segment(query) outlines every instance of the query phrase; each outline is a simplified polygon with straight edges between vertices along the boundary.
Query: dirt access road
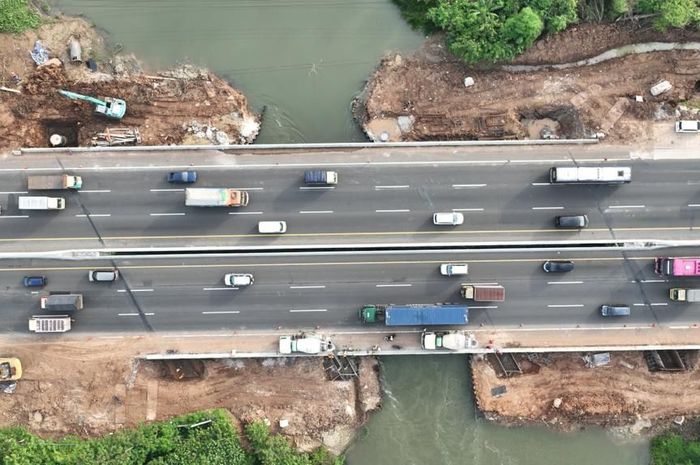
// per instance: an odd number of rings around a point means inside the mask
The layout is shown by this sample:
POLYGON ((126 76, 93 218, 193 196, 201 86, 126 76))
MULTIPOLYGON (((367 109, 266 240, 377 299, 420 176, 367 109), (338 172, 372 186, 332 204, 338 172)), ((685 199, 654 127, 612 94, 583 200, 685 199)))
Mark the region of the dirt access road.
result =
POLYGON ((542 424, 567 430, 583 425, 628 426, 627 433, 638 433, 643 428, 668 428, 678 416, 700 416, 700 410, 700 371, 696 368, 682 372, 650 372, 641 352, 612 352, 610 363, 606 366, 587 368, 581 353, 559 353, 537 354, 529 361, 525 354, 516 355, 524 374, 508 378, 500 377, 498 367, 493 362, 493 357, 473 357, 471 363, 475 395, 478 406, 488 418, 510 425, 529 424, 542 424), (501 394, 492 390, 500 388, 506 390, 501 394))
POLYGON ((0 85, 20 93, 0 90, 0 128, 0 150, 22 147, 47 147, 51 133, 61 134, 68 139, 68 146, 90 146, 92 137, 108 128, 137 128, 143 145, 251 143, 260 131, 260 117, 254 114, 243 94, 221 79, 205 70, 186 65, 174 70, 150 74, 143 72, 135 57, 111 54, 96 31, 83 19, 60 17, 35 31, 29 31, 21 35, 0 34, 0 85), (58 94, 59 88, 94 97, 112 97, 126 100, 126 116, 120 121, 93 114, 93 104, 70 100, 58 94), (69 37, 78 37, 82 47, 83 60, 95 58, 98 69, 92 72, 84 63, 72 63, 68 54, 69 37), (36 67, 29 54, 38 38, 54 60, 45 65, 36 67))
MULTIPOLYGON (((643 143, 653 137, 653 121, 668 120, 670 126, 677 116, 698 117, 691 111, 686 114, 679 111, 678 102, 686 102, 696 109, 700 107, 700 51, 654 52, 618 58, 595 65, 559 70, 546 70, 526 72, 505 72, 498 66, 487 68, 467 67, 447 52, 439 36, 427 41, 424 47, 412 56, 393 55, 383 60, 354 107, 354 114, 372 140, 407 140, 540 139, 544 129, 552 138, 575 138, 603 136, 608 143, 643 143), (649 92, 650 87, 661 79, 670 81, 674 89, 655 98, 649 92), (474 78, 475 85, 465 87, 466 77, 474 78), (636 95, 643 96, 644 102, 635 101, 636 95)), ((621 26, 598 25, 576 28, 540 42, 515 63, 520 64, 567 63, 589 58, 608 49, 635 42, 654 40, 700 40, 699 33, 660 35, 643 29, 628 31, 616 30, 621 26)))
MULTIPOLYGON (((125 427, 133 427, 145 421, 162 420, 196 410, 215 408, 227 408, 239 421, 267 418, 273 429, 289 437, 300 449, 311 450, 322 443, 339 454, 353 438, 357 427, 364 423, 369 412, 378 408, 381 400, 378 367, 374 358, 363 358, 359 366, 360 377, 350 381, 328 381, 320 358, 232 359, 205 362, 203 377, 177 381, 161 362, 137 361, 136 357, 148 353, 163 353, 174 345, 166 339, 143 337, 93 339, 88 341, 36 342, 0 341, 0 354, 11 354, 20 358, 25 372, 13 394, 0 394, 0 427, 21 425, 42 436, 56 437, 71 434, 97 436, 125 427), (280 429, 280 420, 288 420, 289 426, 280 429)), ((195 350, 217 352, 221 341, 183 341, 195 350)))

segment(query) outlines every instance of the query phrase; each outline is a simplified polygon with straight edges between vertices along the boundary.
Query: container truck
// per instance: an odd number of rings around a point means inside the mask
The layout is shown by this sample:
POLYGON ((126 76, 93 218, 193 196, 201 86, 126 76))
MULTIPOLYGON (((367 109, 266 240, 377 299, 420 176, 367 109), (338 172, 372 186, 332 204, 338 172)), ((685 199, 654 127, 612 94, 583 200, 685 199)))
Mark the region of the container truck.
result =
POLYGON ((83 309, 83 298, 82 294, 58 293, 54 293, 41 297, 40 304, 42 310, 70 312, 83 309))
POLYGON ((248 206, 249 198, 248 192, 232 188, 185 188, 185 206, 213 207, 233 207, 248 206))
POLYGON ((72 189, 77 190, 82 187, 82 179, 80 176, 76 176, 64 174, 65 175, 28 176, 28 190, 63 190, 72 189))
POLYGON ((307 170, 304 174, 304 183, 312 185, 334 185, 338 183, 338 173, 334 171, 328 171, 320 169, 315 169, 313 170, 307 170))
POLYGON ((463 331, 441 332, 430 332, 424 331, 421 336, 421 345, 424 350, 436 350, 440 349, 455 350, 461 350, 474 348, 478 346, 476 339, 470 334, 463 331))
POLYGON ((65 207, 65 199, 61 197, 30 196, 29 196, 20 196, 18 199, 18 208, 21 210, 63 210, 65 207))
POLYGON ((500 302, 505 300, 505 290, 503 286, 496 284, 495 285, 489 284, 473 284, 463 283, 461 286, 461 295, 466 299, 476 301, 495 301, 500 302))
POLYGON ((656 257, 654 260, 654 269, 657 274, 664 276, 679 276, 684 277, 700 276, 700 258, 676 257, 678 258, 662 257, 656 257))
POLYGON ((700 289, 678 288, 671 288, 669 292, 671 300, 675 301, 684 302, 700 302, 700 289))
POLYGON ((555 184, 564 183, 577 183, 581 184, 594 183, 627 183, 631 182, 631 167, 552 167, 549 172, 550 178, 550 182, 555 184))
POLYGON ((36 315, 29 318, 28 325, 29 331, 39 333, 45 333, 66 332, 71 329, 71 318, 67 315, 36 315))
POLYGON ((363 323, 370 323, 383 322, 387 326, 416 326, 439 325, 464 325, 468 323, 468 307, 464 305, 440 304, 425 304, 393 305, 366 305, 359 311, 359 317, 363 323))
POLYGON ((323 336, 319 336, 300 334, 301 335, 289 336, 281 336, 279 340, 279 352, 282 354, 302 353, 309 354, 317 354, 335 351, 335 347, 331 341, 323 336))

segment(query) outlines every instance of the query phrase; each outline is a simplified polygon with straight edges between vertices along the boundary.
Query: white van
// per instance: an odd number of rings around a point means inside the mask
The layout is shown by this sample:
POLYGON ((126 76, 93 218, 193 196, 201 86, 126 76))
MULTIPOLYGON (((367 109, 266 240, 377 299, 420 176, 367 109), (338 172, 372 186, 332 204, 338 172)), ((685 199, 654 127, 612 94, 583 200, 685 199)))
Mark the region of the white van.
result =
POLYGON ((246 273, 248 274, 236 273, 232 273, 224 275, 224 282, 226 286, 235 287, 244 287, 252 285, 254 282, 254 278, 252 274, 246 273))
POLYGON ((286 232, 287 226, 285 221, 260 221, 258 224, 258 229, 259 233, 264 234, 282 234, 286 232))
POLYGON ((440 271, 441 275, 446 276, 468 275, 468 264, 440 264, 440 271))
POLYGON ((461 225, 464 221, 464 217, 462 213, 456 212, 436 212, 433 216, 433 223, 436 225, 450 225, 454 226, 457 225, 461 225))

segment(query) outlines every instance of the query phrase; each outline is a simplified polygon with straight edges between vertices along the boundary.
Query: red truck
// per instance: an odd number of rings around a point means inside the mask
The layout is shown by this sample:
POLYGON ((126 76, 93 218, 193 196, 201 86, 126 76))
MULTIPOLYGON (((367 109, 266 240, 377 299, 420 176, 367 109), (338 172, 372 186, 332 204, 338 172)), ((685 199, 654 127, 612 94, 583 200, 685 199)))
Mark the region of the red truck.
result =
POLYGON ((473 284, 463 283, 461 286, 461 294, 465 299, 477 301, 495 301, 499 302, 505 300, 505 289, 503 286, 496 284, 473 284))

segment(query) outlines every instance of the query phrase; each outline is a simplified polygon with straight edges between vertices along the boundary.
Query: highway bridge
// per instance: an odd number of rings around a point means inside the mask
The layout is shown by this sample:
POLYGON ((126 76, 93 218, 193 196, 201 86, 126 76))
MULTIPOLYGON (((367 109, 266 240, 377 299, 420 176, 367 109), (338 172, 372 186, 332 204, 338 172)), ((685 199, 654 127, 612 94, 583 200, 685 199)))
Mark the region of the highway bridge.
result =
POLYGON ((686 327, 699 319, 694 305, 669 302, 668 288, 678 285, 692 286, 692 280, 669 281, 652 273, 652 259, 659 255, 695 255, 700 201, 700 169, 693 159, 639 160, 621 148, 575 146, 374 150, 314 152, 302 155, 202 152, 50 154, 7 157, 0 172, 2 215, 0 219, 0 275, 5 287, 0 302, 5 334, 26 334, 27 317, 40 313, 38 298, 50 290, 71 290, 85 294, 85 309, 76 316, 74 331, 89 334, 103 332, 249 330, 359 327, 358 310, 365 303, 412 303, 465 302, 458 293, 460 282, 497 283, 506 286, 506 302, 471 304, 470 326, 482 328, 600 328, 645 326, 686 327), (56 194, 67 197, 67 209, 55 212, 17 210, 17 196, 27 194, 26 175, 66 173, 82 175, 84 184, 82 191, 56 194), (184 188, 164 181, 168 171, 195 168, 200 175, 196 187, 234 187, 250 191, 250 205, 242 208, 200 208, 184 206, 184 188), (623 185, 550 185, 548 175, 549 166, 632 166, 632 183, 623 185), (320 167, 339 171, 340 184, 321 188, 303 185, 303 170, 320 167), (590 227, 581 231, 554 229, 554 215, 587 214, 590 227), (87 282, 87 270, 115 266, 121 271, 121 279, 111 284, 87 282), (630 304, 632 316, 611 322, 599 316, 600 304, 630 304), (466 223, 455 227, 433 226, 432 213, 439 211, 462 211, 466 223), (222 275, 232 272, 254 273, 256 283, 248 288, 225 288, 222 275), (289 229, 286 235, 261 236, 255 228, 260 220, 286 220, 289 229), (577 264, 574 272, 562 274, 543 273, 542 264, 547 259, 571 259, 577 264), (469 276, 447 278, 438 273, 440 263, 470 263, 469 276), (46 274, 49 285, 40 290, 21 287, 22 276, 46 274), (92 260, 89 253, 109 252, 118 248, 126 257, 92 260), (62 254, 74 260, 48 260, 48 252, 81 249, 79 254, 62 254), (653 243, 685 246, 681 248, 649 249, 653 243), (624 243, 635 245, 627 248, 607 246, 624 243), (416 250, 396 251, 410 245, 416 250), (195 246, 198 253, 186 255, 195 246))

